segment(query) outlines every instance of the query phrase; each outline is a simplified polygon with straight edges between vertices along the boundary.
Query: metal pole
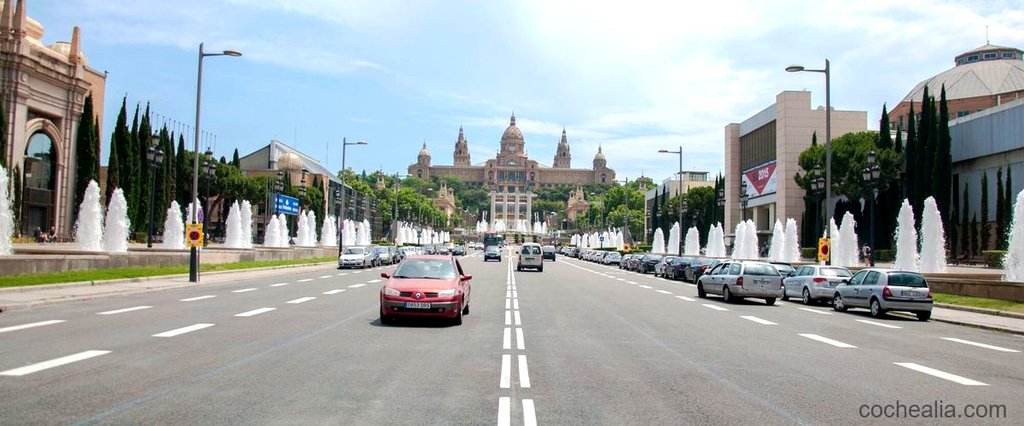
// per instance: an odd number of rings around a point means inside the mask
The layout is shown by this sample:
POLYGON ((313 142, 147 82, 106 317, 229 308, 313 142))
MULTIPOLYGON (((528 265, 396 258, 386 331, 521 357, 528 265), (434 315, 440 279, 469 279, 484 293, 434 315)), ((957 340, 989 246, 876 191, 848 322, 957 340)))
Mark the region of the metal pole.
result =
POLYGON ((152 166, 154 171, 151 181, 150 206, 150 213, 147 240, 147 248, 152 248, 152 240, 154 229, 155 200, 155 185, 156 175, 159 168, 155 165, 155 161, 152 166))
MULTIPOLYGON (((192 224, 198 223, 198 208, 197 204, 198 198, 199 149, 200 124, 201 96, 204 52, 203 51, 203 43, 199 44, 196 107, 194 135, 193 164, 192 200, 192 224)), ((199 267, 198 248, 193 246, 190 250, 189 273, 189 282, 199 282, 199 267)))
MULTIPOLYGON (((830 92, 830 62, 826 58, 824 72, 825 76, 826 96, 826 189, 826 233, 826 237, 830 239, 830 231, 829 220, 833 217, 831 199, 831 158, 832 154, 831 139, 831 115, 830 92)), ((831 264, 831 255, 832 251, 830 246, 828 259, 826 261, 827 266, 831 264)))
POLYGON ((683 151, 681 146, 679 146, 678 157, 679 155, 679 173, 678 180, 677 195, 680 199, 680 206, 678 214, 678 222, 680 227, 678 240, 679 244, 678 251, 679 255, 682 255, 684 246, 682 236, 684 235, 682 227, 683 225, 683 200, 682 193, 683 177, 682 173, 683 151))
MULTIPOLYGON (((344 218, 346 211, 345 176, 346 149, 347 145, 346 137, 343 137, 342 155, 341 184, 341 210, 339 224, 340 224, 339 228, 343 231, 344 223, 344 218)), ((343 240, 344 234, 342 233, 338 241, 338 256, 341 256, 343 249, 343 240)))

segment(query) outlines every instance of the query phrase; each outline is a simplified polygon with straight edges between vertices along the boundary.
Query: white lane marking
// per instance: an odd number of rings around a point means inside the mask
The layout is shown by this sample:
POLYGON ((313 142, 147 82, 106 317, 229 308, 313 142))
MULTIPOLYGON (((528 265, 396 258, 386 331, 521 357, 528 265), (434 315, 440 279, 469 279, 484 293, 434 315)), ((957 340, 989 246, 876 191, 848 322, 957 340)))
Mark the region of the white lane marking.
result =
POLYGON ((509 350, 511 347, 511 330, 508 326, 504 328, 503 337, 503 345, 502 343, 503 350, 509 350))
POLYGON ((524 426, 537 426, 535 411, 534 403, 532 399, 523 399, 522 402, 523 410, 524 426))
POLYGON ((511 355, 507 354, 503 354, 502 359, 501 370, 499 383, 501 388, 510 388, 511 362, 511 355))
POLYGON ((380 279, 375 279, 367 282, 367 283, 371 284, 373 283, 377 283, 383 281, 380 279))
POLYGON ((497 426, 510 426, 510 418, 511 414, 510 407, 510 397, 500 397, 499 400, 497 426))
POLYGON ((342 273, 337 273, 336 276, 344 276, 349 274, 345 272, 344 272, 342 273))
POLYGON ((755 316, 740 316, 741 318, 749 320, 760 324, 767 325, 776 325, 778 324, 771 321, 765 320, 755 316))
POLYGON ((521 326, 521 320, 520 311, 516 310, 514 312, 515 321, 515 325, 519 326, 520 324, 521 326))
POLYGON ((315 298, 317 297, 303 297, 301 298, 295 299, 287 302, 285 303, 294 304, 298 304, 317 299, 315 298))
POLYGON ((985 348, 1003 352, 1007 352, 1016 353, 1021 351, 981 343, 955 338, 943 337, 942 339, 954 342, 985 348))
POLYGON ((841 348, 856 348, 856 346, 824 337, 814 334, 799 334, 800 336, 841 348))
POLYGON ((313 281, 313 279, 311 278, 306 278, 308 279, 302 279, 296 281, 299 283, 301 283, 313 281))
POLYGON ((361 283, 359 284, 354 284, 347 287, 349 288, 359 288, 365 286, 366 284, 361 283))
POLYGON ((320 276, 319 279, 327 279, 333 277, 330 275, 323 275, 325 276, 320 276))
POLYGON ((684 296, 675 296, 676 298, 689 302, 694 302, 695 300, 691 298, 684 296))
POLYGON ((720 306, 715 305, 711 304, 703 304, 702 306, 715 310, 720 311, 727 311, 730 309, 720 307, 720 306))
POLYGON ((647 289, 652 289, 653 287, 646 285, 641 285, 638 287, 642 288, 647 289))
POLYGON ((277 287, 286 286, 289 284, 287 283, 278 283, 270 285, 270 287, 277 287))
POLYGON ((511 303, 511 299, 505 299, 505 310, 510 309, 511 303))
POLYGON ((808 312, 812 312, 817 314, 828 315, 833 315, 831 314, 833 313, 825 311, 816 309, 801 307, 797 309, 803 310, 808 312))
POLYGON ((638 283, 634 281, 627 281, 628 284, 637 285, 638 285, 638 283))
POLYGON ((856 321, 861 322, 867 324, 893 329, 901 329, 902 327, 889 324, 886 324, 872 321, 868 320, 859 319, 856 321))
POLYGON ((517 310, 519 309, 519 304, 518 299, 513 299, 513 308, 517 310))
POLYGON ((623 278, 617 278, 618 281, 627 281, 623 278))
POLYGON ((0 376, 21 376, 56 367, 91 358, 103 355, 110 353, 110 351, 100 350, 90 350, 34 364, 0 372, 0 376))
POLYGON ((271 308, 261 308, 241 313, 234 315, 237 317, 249 317, 257 315, 275 310, 277 308, 271 308))
POLYGON ((172 337, 191 332, 214 326, 214 324, 202 323, 194 324, 190 326, 180 328, 156 334, 151 337, 172 337))
POLYGON ((340 293, 345 291, 345 289, 332 289, 334 290, 330 290, 323 293, 321 294, 328 295, 332 295, 340 293))
POLYGON ((354 274, 359 274, 363 272, 364 271, 359 270, 361 271, 357 271, 351 272, 354 274))
POLYGON ((506 296, 504 297, 509 298, 513 297, 512 296, 512 293, 510 289, 509 291, 506 292, 506 296))
POLYGON ((531 386, 528 371, 527 360, 526 355, 518 355, 518 366, 520 385, 521 388, 530 388, 531 386))
POLYGON ((523 336, 523 332, 522 328, 516 328, 516 337, 517 349, 520 350, 525 350, 525 344, 523 336))
POLYGON ((65 320, 49 320, 47 321, 37 322, 2 328, 0 328, 0 333, 25 329, 42 326, 50 325, 65 322, 65 320))
POLYGON ((511 311, 506 310, 505 313, 505 325, 511 325, 511 311))
POLYGON ((141 310, 152 308, 152 306, 137 306, 133 307, 103 312, 97 313, 100 315, 110 315, 141 310))
POLYGON ((233 293, 241 293, 253 291, 257 290, 257 288, 246 288, 244 289, 234 290, 233 293))
POLYGON ((669 295, 673 294, 672 292, 664 290, 659 290, 661 289, 655 291, 662 294, 666 294, 669 295))
POLYGON ((212 298, 217 297, 214 295, 205 295, 203 296, 194 297, 190 298, 180 299, 180 301, 185 302, 197 301, 200 300, 212 298))
POLYGON ((923 373, 964 385, 973 386, 987 386, 987 384, 963 377, 931 368, 914 363, 902 362, 894 362, 894 364, 910 369, 923 373))
POLYGON ((518 291, 513 290, 512 292, 512 296, 513 298, 517 298, 518 297, 517 292, 518 291))

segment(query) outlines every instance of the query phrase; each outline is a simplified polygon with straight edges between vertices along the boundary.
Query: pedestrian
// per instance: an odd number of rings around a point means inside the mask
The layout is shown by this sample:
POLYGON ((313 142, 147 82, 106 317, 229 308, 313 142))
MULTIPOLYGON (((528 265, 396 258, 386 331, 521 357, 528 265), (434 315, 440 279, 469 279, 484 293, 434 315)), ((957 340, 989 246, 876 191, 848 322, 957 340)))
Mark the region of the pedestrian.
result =
POLYGON ((867 266, 872 267, 876 265, 873 260, 872 251, 871 247, 865 243, 861 249, 861 255, 864 261, 867 266))

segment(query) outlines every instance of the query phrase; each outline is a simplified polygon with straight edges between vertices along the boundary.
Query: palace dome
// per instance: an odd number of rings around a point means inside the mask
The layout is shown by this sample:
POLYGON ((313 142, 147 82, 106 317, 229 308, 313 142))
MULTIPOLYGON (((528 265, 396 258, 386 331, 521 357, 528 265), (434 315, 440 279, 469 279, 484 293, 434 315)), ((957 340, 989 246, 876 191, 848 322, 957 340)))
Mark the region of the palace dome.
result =
POLYGON ((955 60, 956 66, 919 83, 903 98, 905 102, 922 100, 924 87, 927 86, 931 95, 937 97, 942 87, 946 89, 948 99, 962 99, 1011 93, 1024 90, 1024 64, 1020 49, 989 44, 958 55, 955 60))
POLYGON ((303 163, 300 157, 296 154, 292 152, 287 152, 278 157, 277 162, 277 169, 287 171, 301 170, 303 167, 303 163))
MULTIPOLYGON (((71 48, 71 44, 69 42, 59 41, 47 47, 51 50, 66 58, 70 55, 71 48)), ((86 56, 84 52, 79 51, 79 58, 82 64, 87 65, 89 64, 86 56)))
POLYGON ((520 130, 516 125, 516 120, 514 114, 513 114, 510 121, 510 125, 506 129, 503 134, 501 138, 501 142, 503 146, 507 142, 513 142, 511 141, 521 142, 524 140, 523 136, 520 130))

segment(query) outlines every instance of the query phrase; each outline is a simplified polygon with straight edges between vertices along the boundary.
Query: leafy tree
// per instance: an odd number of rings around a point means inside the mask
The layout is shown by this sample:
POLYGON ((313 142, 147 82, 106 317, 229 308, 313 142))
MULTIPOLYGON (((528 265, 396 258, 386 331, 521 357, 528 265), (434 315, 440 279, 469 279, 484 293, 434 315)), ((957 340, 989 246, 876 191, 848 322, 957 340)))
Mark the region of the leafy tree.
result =
MULTIPOLYGON (((76 173, 74 191, 74 206, 79 206, 83 200, 85 191, 90 180, 99 180, 99 158, 96 130, 93 126, 96 119, 93 109, 93 99, 91 93, 86 97, 79 123, 76 138, 76 157, 75 161, 76 173)), ((72 208, 72 223, 77 218, 78 208, 72 208)))
POLYGON ((989 248, 990 240, 990 230, 988 225, 989 211, 988 204, 989 200, 988 193, 988 186, 987 171, 983 171, 981 183, 981 187, 980 222, 981 226, 979 232, 979 245, 981 250, 986 250, 989 248))

